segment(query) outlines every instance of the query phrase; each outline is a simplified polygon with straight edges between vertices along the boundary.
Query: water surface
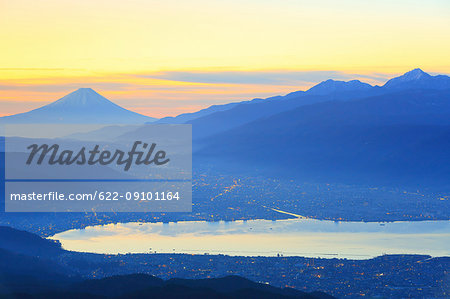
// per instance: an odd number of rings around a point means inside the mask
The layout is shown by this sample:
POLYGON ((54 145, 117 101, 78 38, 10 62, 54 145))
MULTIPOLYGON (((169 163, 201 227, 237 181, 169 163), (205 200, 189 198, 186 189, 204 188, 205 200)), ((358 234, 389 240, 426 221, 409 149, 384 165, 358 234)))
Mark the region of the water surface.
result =
POLYGON ((65 249, 74 251, 113 254, 138 253, 163 253, 222 254, 238 256, 301 256, 312 257, 365 259, 385 254, 425 254, 435 256, 450 256, 450 221, 423 221, 380 223, 348 222, 338 222, 307 219, 290 219, 277 221, 261 220, 222 222, 212 222, 197 221, 169 223, 130 223, 93 226, 83 229, 71 230, 57 234, 51 238, 60 240, 65 249))

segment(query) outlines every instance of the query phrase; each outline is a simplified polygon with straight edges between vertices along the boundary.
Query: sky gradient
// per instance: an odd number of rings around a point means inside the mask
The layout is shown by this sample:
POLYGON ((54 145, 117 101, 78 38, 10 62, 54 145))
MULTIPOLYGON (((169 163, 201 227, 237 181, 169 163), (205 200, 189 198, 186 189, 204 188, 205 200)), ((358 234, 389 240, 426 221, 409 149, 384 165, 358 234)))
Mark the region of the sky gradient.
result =
POLYGON ((445 0, 416 1, 412 0, 385 1, 347 0, 336 1, 228 0, 151 1, 147 0, 120 1, 28 0, 0 0, 0 115, 19 113, 47 104, 80 87, 90 87, 123 107, 151 116, 160 117, 198 110, 213 104, 270 96, 307 88, 327 78, 344 80, 357 79, 374 84, 382 84, 389 78, 417 67, 431 73, 450 74, 450 2, 445 0))

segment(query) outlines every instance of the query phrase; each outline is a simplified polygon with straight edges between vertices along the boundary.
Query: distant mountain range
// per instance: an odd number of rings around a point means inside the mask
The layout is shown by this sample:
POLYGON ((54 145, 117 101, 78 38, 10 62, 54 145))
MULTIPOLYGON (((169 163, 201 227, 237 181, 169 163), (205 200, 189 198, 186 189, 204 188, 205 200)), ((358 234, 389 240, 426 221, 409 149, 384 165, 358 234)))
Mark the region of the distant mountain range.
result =
POLYGON ((441 184, 449 185, 450 179, 450 91, 436 91, 411 90, 349 101, 333 102, 326 102, 305 106, 251 122, 225 132, 218 133, 200 141, 195 157, 197 164, 210 163, 217 168, 227 169, 237 173, 260 174, 265 173, 277 177, 287 177, 330 182, 388 184, 392 183, 432 185, 441 184))
POLYGON ((138 124, 155 121, 155 119, 125 109, 113 103, 90 88, 81 88, 50 104, 28 112, 4 117, 0 117, 0 124, 11 123, 79 123, 83 124, 100 123, 110 124, 119 123, 126 123, 138 124))
POLYGON ((417 69, 412 70, 399 77, 394 78, 388 81, 383 87, 387 89, 394 89, 398 90, 405 89, 433 89, 440 90, 449 89, 450 85, 450 77, 445 75, 432 76, 428 74, 417 68, 417 69))
MULTIPOLYGON (((450 143, 450 77, 443 75, 432 76, 416 68, 377 87, 356 80, 346 81, 325 80, 306 91, 297 91, 286 95, 209 107, 197 112, 159 120, 154 123, 190 123, 193 128, 194 167, 211 166, 220 171, 227 169, 233 172, 294 177, 305 179, 329 181, 395 183, 448 185, 450 181, 450 157, 448 150, 450 143)), ((114 104, 90 89, 80 89, 51 104, 26 113, 0 118, 0 123, 66 122, 147 123, 156 120, 124 109, 114 104)))
POLYGON ((296 91, 283 96, 275 96, 264 99, 258 98, 248 101, 236 102, 220 105, 214 105, 196 112, 182 114, 175 117, 166 117, 159 120, 127 110, 113 103, 90 88, 81 88, 48 105, 27 112, 9 116, 0 117, 0 123, 105 123, 112 124, 117 123, 132 124, 151 123, 169 123, 173 124, 192 123, 196 128, 194 133, 196 138, 201 138, 250 122, 259 118, 269 116, 301 106, 332 100, 348 100, 365 96, 373 96, 400 90, 415 89, 423 89, 444 90, 450 88, 450 77, 443 75, 432 76, 419 69, 415 69, 401 76, 392 79, 382 86, 375 86, 355 80, 348 81, 326 80, 312 87, 306 91, 296 91), (211 121, 216 123, 212 129, 209 125, 211 121))
POLYGON ((306 91, 298 91, 290 93, 284 96, 278 96, 265 99, 256 99, 244 102, 213 106, 195 113, 180 115, 174 118, 164 118, 158 121, 158 123, 189 123, 193 125, 193 131, 194 139, 198 140, 222 132, 232 129, 253 121, 297 108, 303 106, 324 102, 335 101, 344 101, 373 96, 378 96, 410 89, 441 90, 450 89, 450 77, 442 75, 432 76, 419 69, 415 69, 399 77, 394 78, 390 80, 383 86, 375 86, 355 80, 344 82, 346 81, 327 80, 318 84, 306 91))
POLYGON ((450 78, 446 76, 430 76, 418 68, 399 77, 390 80, 383 86, 372 86, 356 81, 344 82, 327 80, 304 92, 288 95, 283 98, 252 104, 240 104, 226 111, 218 112, 191 121, 195 138, 195 165, 207 165, 216 169, 249 175, 264 174, 276 177, 287 177, 315 181, 374 184, 392 184, 432 186, 449 186, 450 174, 450 78))

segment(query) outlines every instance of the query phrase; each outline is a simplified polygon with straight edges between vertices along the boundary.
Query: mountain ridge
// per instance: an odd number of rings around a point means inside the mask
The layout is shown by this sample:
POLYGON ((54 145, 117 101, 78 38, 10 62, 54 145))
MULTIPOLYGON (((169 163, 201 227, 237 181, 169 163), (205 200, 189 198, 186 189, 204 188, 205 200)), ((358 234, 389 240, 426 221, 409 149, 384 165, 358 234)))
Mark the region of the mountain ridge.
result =
POLYGON ((92 123, 139 123, 152 122, 156 119, 139 114, 128 110, 112 102, 99 94, 90 88, 79 88, 54 102, 30 111, 14 115, 6 116, 0 118, 0 123, 83 123, 87 124, 92 123))
POLYGON ((433 76, 425 72, 419 68, 414 69, 403 74, 403 75, 390 79, 381 87, 387 89, 409 89, 407 88, 416 89, 450 89, 450 77, 445 75, 439 75, 433 76))
POLYGON ((403 89, 416 88, 425 88, 428 84, 430 89, 450 89, 450 77, 445 75, 432 76, 424 72, 421 69, 417 68, 389 80, 382 86, 373 86, 367 83, 356 80, 343 81, 330 79, 322 81, 305 91, 301 90, 294 91, 284 95, 280 95, 269 97, 265 99, 255 99, 247 101, 236 102, 220 105, 213 105, 207 108, 191 113, 183 114, 173 117, 162 118, 158 123, 192 123, 199 119, 209 117, 209 115, 217 114, 237 108, 243 105, 267 103, 273 101, 283 101, 296 99, 300 99, 306 96, 327 96, 329 100, 341 100, 347 97, 353 98, 360 96, 362 92, 367 92, 366 96, 371 96, 403 89), (426 82, 420 83, 423 78, 426 82), (418 73, 423 75, 418 77, 418 73))
MULTIPOLYGON (((329 97, 325 99, 316 99, 317 101, 328 100, 342 100, 346 97, 350 98, 359 97, 366 92, 368 96, 406 89, 450 89, 450 77, 445 75, 433 76, 417 68, 389 80, 383 86, 375 86, 356 80, 344 81, 329 79, 319 83, 305 91, 299 90, 283 95, 274 96, 264 99, 257 98, 249 101, 233 102, 221 105, 213 105, 209 107, 195 112, 182 114, 174 117, 166 117, 158 120, 125 109, 113 103, 90 88, 80 88, 49 104, 30 111, 14 115, 0 117, 0 123, 153 123, 167 123, 171 124, 190 123, 213 114, 229 111, 244 105, 253 104, 260 105, 269 102, 278 102, 299 99, 299 105, 303 105, 300 99, 310 96, 329 97)), ((280 112, 275 108, 274 113, 280 112)), ((304 101, 310 103, 315 101, 304 101)))
POLYGON ((446 150, 449 145, 450 129, 450 90, 407 90, 354 100, 324 102, 303 106, 250 122, 229 130, 212 135, 203 139, 195 153, 196 161, 200 164, 215 165, 215 168, 228 169, 234 172, 242 173, 246 170, 254 170, 258 174, 267 174, 271 177, 284 176, 329 182, 375 184, 422 184, 440 187, 448 185, 450 160, 446 150))
MULTIPOLYGON (((322 102, 347 101, 403 91, 404 90, 417 89, 441 90, 450 89, 450 77, 444 75, 432 76, 418 69, 416 69, 392 79, 387 86, 375 86, 356 80, 345 81, 331 80, 325 80, 306 91, 296 91, 283 96, 277 96, 268 98, 264 100, 238 103, 226 109, 205 114, 180 123, 187 123, 193 125, 193 136, 194 140, 200 140, 221 132, 224 132, 261 118, 266 118, 276 114, 298 108, 303 106, 316 104, 322 102)), ((177 116, 173 119, 177 120, 177 116)))
POLYGON ((364 83, 358 80, 343 81, 337 80, 328 79, 328 80, 320 82, 320 83, 312 87, 305 92, 306 94, 315 95, 326 95, 334 93, 343 92, 350 91, 348 92, 355 91, 362 91, 367 90, 372 88, 373 86, 367 83, 364 83))

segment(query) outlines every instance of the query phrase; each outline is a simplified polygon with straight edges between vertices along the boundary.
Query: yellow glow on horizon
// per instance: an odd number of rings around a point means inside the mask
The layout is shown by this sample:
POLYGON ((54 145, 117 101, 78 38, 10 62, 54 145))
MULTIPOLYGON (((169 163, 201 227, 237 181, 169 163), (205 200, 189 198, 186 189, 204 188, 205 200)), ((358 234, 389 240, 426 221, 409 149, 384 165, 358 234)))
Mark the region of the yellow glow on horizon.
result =
POLYGON ((127 72, 218 67, 232 67, 244 69, 352 69, 364 67, 374 71, 388 67, 409 67, 416 65, 436 70, 449 68, 450 39, 449 4, 442 1, 399 1, 395 4, 385 1, 370 2, 366 1, 242 1, 210 1, 202 0, 180 1, 150 1, 138 0, 132 1, 16 0, 2 2, 0 25, 0 39, 4 45, 0 59, 1 68, 66 68, 102 71, 127 72))
POLYGON ((245 1, 197 0, 135 0, 131 1, 105 0, 82 1, 70 0, 0 0, 0 83, 2 91, 0 95, 1 115, 22 112, 13 102, 43 103, 52 101, 72 90, 67 85, 80 86, 91 85, 113 100, 146 99, 147 103, 127 105, 141 111, 153 111, 154 117, 167 113, 173 115, 190 107, 209 106, 206 100, 209 95, 214 100, 211 104, 229 101, 284 93, 311 86, 312 82, 294 87, 286 83, 270 86, 263 84, 239 84, 198 82, 146 77, 142 75, 173 71, 205 72, 244 71, 337 71, 362 74, 400 74, 418 66, 429 72, 450 73, 450 2, 443 0, 419 1, 415 0, 379 1, 344 0, 249 0, 245 1), (58 84, 67 86, 64 90, 46 91, 45 86, 58 84), (161 101, 177 98, 186 103, 178 107, 161 101), (107 82, 126 85, 121 87, 106 87, 107 82), (191 98, 206 102, 187 103, 191 98))

